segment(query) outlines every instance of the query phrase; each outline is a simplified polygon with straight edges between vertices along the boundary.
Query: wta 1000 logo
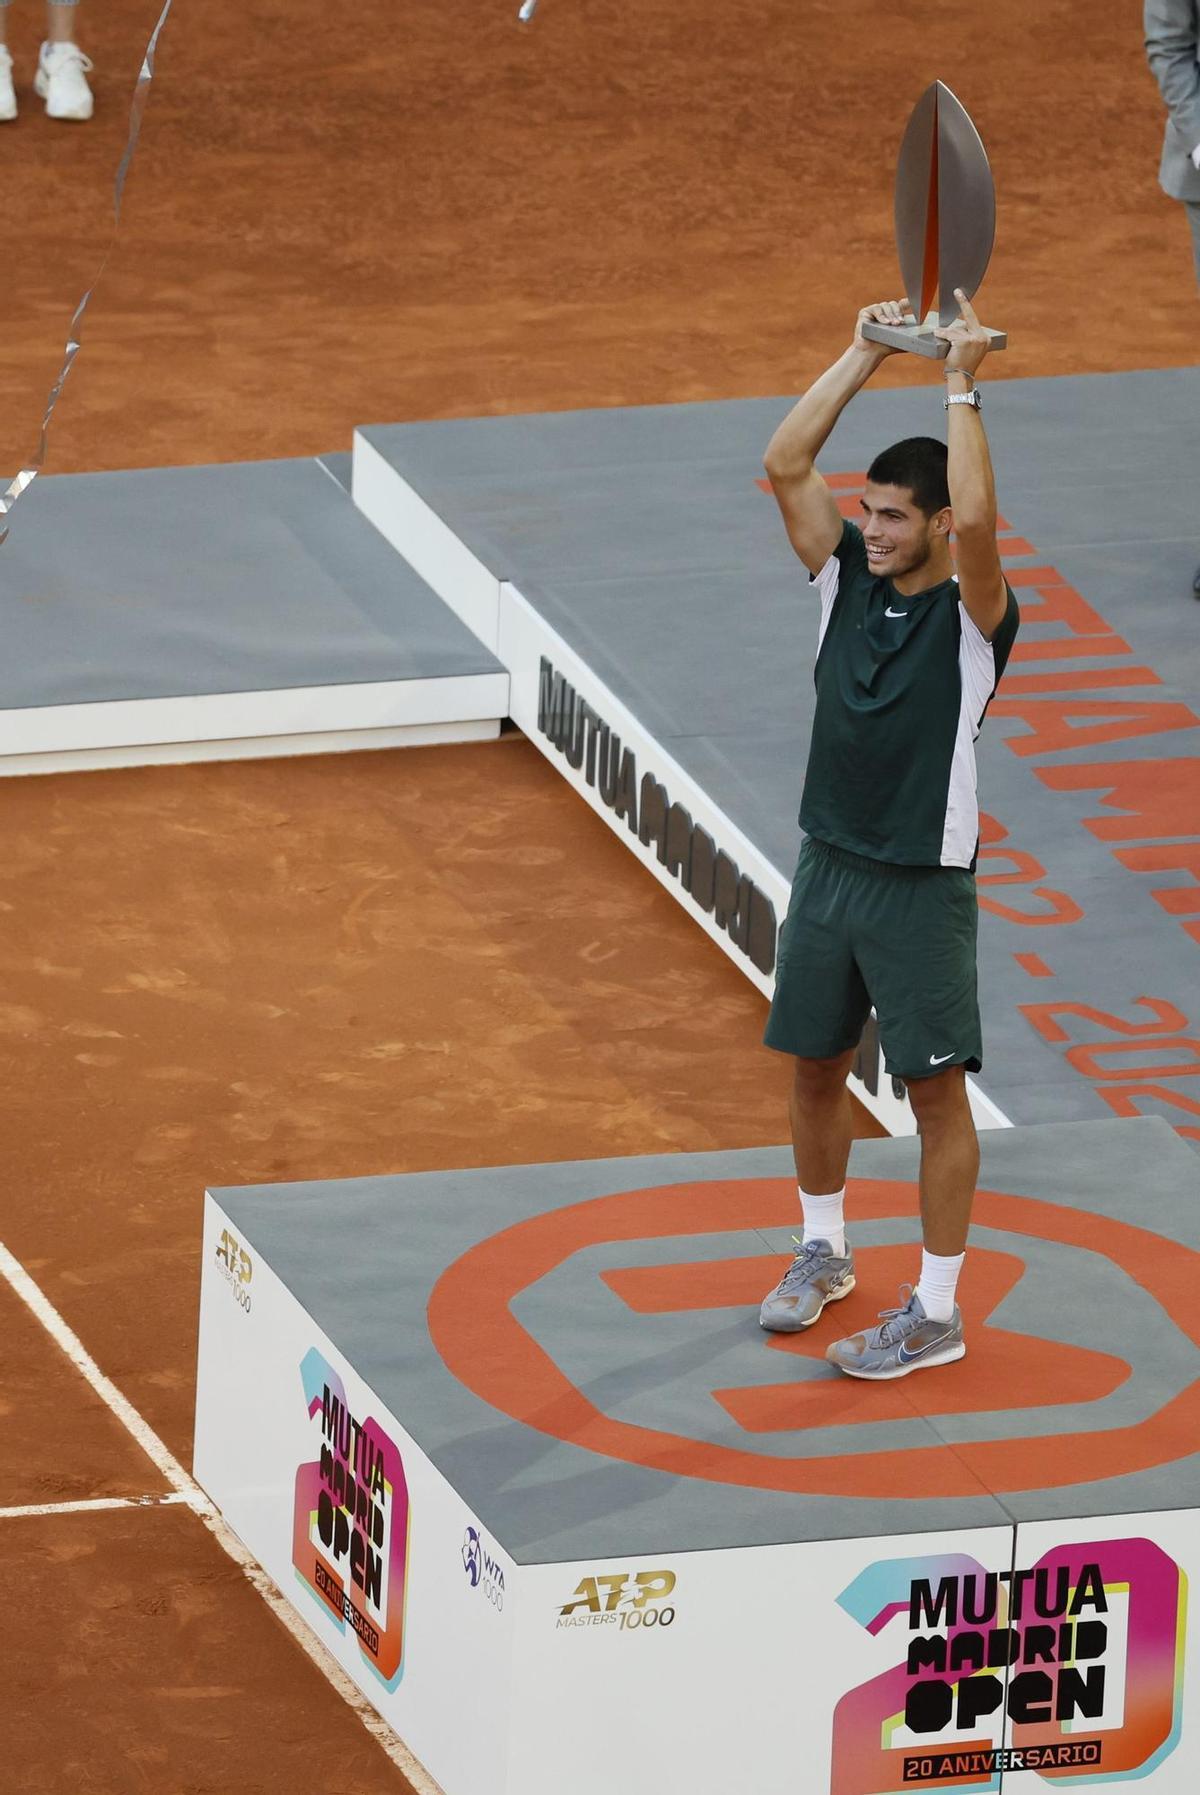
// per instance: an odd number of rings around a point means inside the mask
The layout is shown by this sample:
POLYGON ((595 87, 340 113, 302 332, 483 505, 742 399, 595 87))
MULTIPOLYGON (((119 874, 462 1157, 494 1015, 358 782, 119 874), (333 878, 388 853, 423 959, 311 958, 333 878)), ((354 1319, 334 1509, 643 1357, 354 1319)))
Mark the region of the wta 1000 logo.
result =
POLYGON ((388 1690, 396 1688, 403 1673, 407 1566, 409 1546, 410 1505, 401 1452, 372 1417, 356 1417, 348 1403, 343 1381, 315 1348, 304 1357, 301 1372, 308 1415, 319 1430, 318 1457, 297 1467, 292 1558, 298 1576, 343 1631, 351 1627, 366 1660, 388 1690))
POLYGON ((869 1567, 839 1596, 839 1605, 872 1635, 895 1636, 904 1660, 841 1697, 834 1714, 831 1795, 883 1795, 910 1785, 995 1790, 1004 1771, 1034 1771, 1047 1780, 1113 1781, 1145 1777, 1174 1750, 1179 1741, 1188 1579, 1179 1566, 1151 1540, 1138 1538, 1056 1546, 1031 1567, 993 1572, 966 1555, 882 1562, 869 1567))

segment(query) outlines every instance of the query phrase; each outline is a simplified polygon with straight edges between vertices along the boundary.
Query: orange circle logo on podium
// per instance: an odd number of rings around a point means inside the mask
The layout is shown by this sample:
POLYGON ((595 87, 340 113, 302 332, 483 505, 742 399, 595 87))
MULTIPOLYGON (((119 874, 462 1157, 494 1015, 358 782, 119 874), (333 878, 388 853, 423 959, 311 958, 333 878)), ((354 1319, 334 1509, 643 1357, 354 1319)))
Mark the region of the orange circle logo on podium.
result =
MULTIPOLYGON (((830 1372, 826 1379, 787 1378, 788 1356, 822 1359, 827 1340, 872 1324, 886 1296, 913 1267, 914 1246, 856 1248, 858 1288, 815 1329, 797 1336, 762 1335, 763 1348, 780 1354, 780 1381, 711 1392, 747 1435, 800 1435, 800 1450, 791 1457, 658 1430, 612 1417, 593 1404, 513 1314, 513 1300, 584 1248, 797 1225, 795 1185, 779 1178, 671 1184, 602 1196, 528 1218, 476 1244, 445 1270, 430 1295, 427 1320, 434 1345, 450 1372, 482 1401, 535 1431, 606 1457, 685 1478, 813 1496, 967 1499, 1006 1492, 1065 1487, 1141 1472, 1193 1455, 1200 1435, 1200 1379, 1194 1379, 1139 1422, 1110 1428, 1018 1435, 834 1455, 804 1453, 802 1435, 812 1428, 910 1421, 927 1438, 926 1417, 997 1413, 1054 1405, 1069 1410, 1105 1398, 1130 1377, 1131 1364, 1116 1355, 987 1326, 986 1318, 1022 1277, 1026 1262, 1020 1253, 971 1247, 964 1304, 969 1352, 959 1363, 877 1385, 830 1372)), ((1156 1301, 1186 1339, 1200 1346, 1200 1317, 1194 1320, 1200 1253, 1133 1225, 1038 1199, 982 1189, 977 1193, 973 1223, 1020 1240, 1046 1240, 1107 1257, 1156 1301)), ((766 1251, 760 1256, 680 1264, 613 1267, 601 1277, 635 1315, 747 1307, 753 1312, 786 1261, 766 1251)), ((918 1212, 917 1186, 905 1181, 861 1180, 851 1186, 854 1220, 912 1219, 918 1212)))

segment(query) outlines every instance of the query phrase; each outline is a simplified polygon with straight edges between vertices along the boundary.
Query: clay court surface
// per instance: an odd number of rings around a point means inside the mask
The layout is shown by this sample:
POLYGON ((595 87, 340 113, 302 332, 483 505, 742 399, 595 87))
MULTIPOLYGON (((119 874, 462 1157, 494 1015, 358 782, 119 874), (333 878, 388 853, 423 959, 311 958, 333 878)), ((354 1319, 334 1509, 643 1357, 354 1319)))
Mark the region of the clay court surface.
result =
MULTIPOLYGON (((888 171, 912 99, 936 75, 954 87, 980 124, 997 176, 1001 240, 980 308, 1012 335, 992 378, 1191 364, 1200 326, 1182 210, 1156 191, 1160 103, 1143 63, 1136 11, 1113 1, 972 9, 666 0, 643 7, 547 0, 526 30, 508 0, 324 10, 300 0, 177 0, 164 34, 119 238, 52 429, 50 472, 294 456, 347 447, 355 423, 796 392, 843 344, 856 303, 895 289, 888 171)), ((493 745, 306 760, 94 773, 2 783, 0 1235, 117 1386, 184 1465, 190 1464, 201 1194, 205 1185, 746 1146, 783 1139, 786 1066, 758 1048, 763 1001, 518 735, 493 745)), ((4 1518, 6 1792, 401 1791, 406 1781, 185 1506, 4 1518)), ((30 96, 3 138, 7 216, 2 441, 5 478, 29 459, 70 316, 102 253, 133 83, 157 4, 85 0, 81 37, 96 60, 97 118, 86 128, 50 124, 30 96)), ((165 1480, 3 1284, 0 1507, 167 1494, 165 1480)), ((9 32, 25 87, 41 19, 17 0, 9 32)))

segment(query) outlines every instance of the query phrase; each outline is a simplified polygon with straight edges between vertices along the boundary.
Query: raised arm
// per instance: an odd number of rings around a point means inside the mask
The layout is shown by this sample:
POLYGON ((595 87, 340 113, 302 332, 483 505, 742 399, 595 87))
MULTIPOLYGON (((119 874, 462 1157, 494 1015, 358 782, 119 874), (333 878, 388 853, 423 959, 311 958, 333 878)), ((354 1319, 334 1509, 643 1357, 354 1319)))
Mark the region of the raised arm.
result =
POLYGON ((1173 123, 1194 157, 1200 146, 1200 31, 1195 0, 1144 0, 1144 32, 1146 55, 1173 123))
MULTIPOLYGON (((1007 608, 1007 593, 996 540, 997 514, 993 470, 980 412, 968 403, 948 406, 948 481, 955 534, 959 594, 963 605, 981 633, 990 640, 1003 621, 1007 608)), ((950 343, 945 365, 947 395, 966 394, 974 385, 974 375, 989 348, 989 340, 965 294, 956 289, 961 317, 948 327, 934 333, 950 343)))
POLYGON ((864 308, 859 312, 853 344, 809 389, 775 431, 764 455, 764 465, 793 547, 812 575, 818 573, 838 545, 842 531, 842 518, 829 489, 815 469, 815 458, 833 429, 842 411, 892 349, 864 340, 861 326, 869 320, 896 323, 912 320, 907 302, 885 302, 864 308))

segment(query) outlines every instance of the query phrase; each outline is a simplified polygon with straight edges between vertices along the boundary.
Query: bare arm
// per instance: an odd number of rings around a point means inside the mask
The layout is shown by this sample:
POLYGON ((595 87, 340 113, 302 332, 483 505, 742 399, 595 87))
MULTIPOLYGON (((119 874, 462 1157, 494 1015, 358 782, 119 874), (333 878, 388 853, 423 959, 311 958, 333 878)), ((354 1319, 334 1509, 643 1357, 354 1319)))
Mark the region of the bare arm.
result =
MULTIPOLYGON (((956 539, 959 594, 963 605, 981 633, 990 640, 1005 618, 1008 599, 996 538, 997 511, 993 469, 980 412, 969 405, 954 404, 948 410, 948 480, 956 539)), ((951 343, 945 367, 948 393, 967 393, 974 384, 974 373, 988 351, 989 340, 966 296, 957 294, 962 317, 949 327, 936 333, 951 343)))
POLYGON ((852 346, 814 383, 776 430, 764 454, 764 465, 793 547, 812 575, 818 573, 838 545, 842 532, 842 519, 831 493, 814 466, 815 459, 847 405, 892 350, 861 338, 861 325, 871 317, 886 322, 901 322, 908 308, 894 301, 861 310, 852 346))

